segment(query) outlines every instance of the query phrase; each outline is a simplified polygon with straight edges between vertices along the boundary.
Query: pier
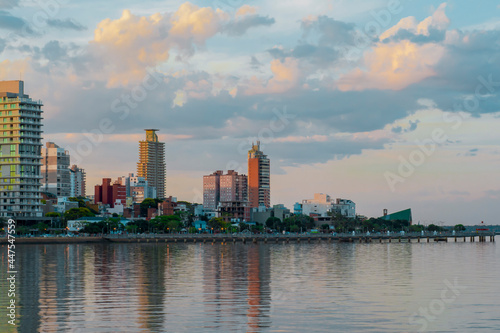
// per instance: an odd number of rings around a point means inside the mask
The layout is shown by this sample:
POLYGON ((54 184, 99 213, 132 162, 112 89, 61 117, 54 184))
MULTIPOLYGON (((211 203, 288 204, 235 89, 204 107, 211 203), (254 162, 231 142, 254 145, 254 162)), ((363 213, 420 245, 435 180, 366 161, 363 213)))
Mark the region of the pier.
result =
MULTIPOLYGON (((233 234, 139 234, 117 235, 108 235, 93 237, 31 237, 27 238, 23 237, 16 238, 16 244, 61 244, 84 243, 201 243, 264 243, 268 244, 275 243, 309 243, 316 242, 359 243, 421 243, 442 242, 446 243, 451 242, 455 243, 460 242, 495 242, 495 232, 462 232, 454 234, 452 233, 430 234, 413 233, 401 234, 356 234, 354 235, 349 233, 341 234, 248 234, 241 233, 233 234)), ((0 238, 0 244, 7 244, 7 238, 0 238)))
POLYGON ((142 235, 112 235, 103 238, 107 241, 123 243, 139 242, 152 243, 232 243, 240 242, 245 243, 308 243, 321 241, 326 242, 349 243, 392 243, 396 242, 400 243, 405 242, 409 243, 414 242, 418 243, 443 242, 495 242, 495 232, 461 232, 456 234, 451 233, 431 234, 412 233, 404 234, 372 234, 368 235, 364 234, 299 234, 243 234, 239 233, 235 234, 182 234, 160 235, 156 234, 142 235))

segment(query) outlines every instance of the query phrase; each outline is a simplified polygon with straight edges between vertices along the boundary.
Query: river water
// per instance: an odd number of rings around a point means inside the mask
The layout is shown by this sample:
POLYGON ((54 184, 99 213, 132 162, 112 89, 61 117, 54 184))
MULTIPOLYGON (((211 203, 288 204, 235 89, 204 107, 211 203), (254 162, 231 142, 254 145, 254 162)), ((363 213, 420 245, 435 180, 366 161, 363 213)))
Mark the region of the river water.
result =
POLYGON ((2 269, 0 273, 0 332, 359 332, 446 331, 472 332, 500 330, 500 250, 497 243, 483 242, 353 244, 349 243, 251 244, 83 244, 61 245, 18 245, 16 249, 16 303, 17 319, 15 327, 9 324, 6 307, 9 303, 7 273, 7 247, 0 247, 2 269))

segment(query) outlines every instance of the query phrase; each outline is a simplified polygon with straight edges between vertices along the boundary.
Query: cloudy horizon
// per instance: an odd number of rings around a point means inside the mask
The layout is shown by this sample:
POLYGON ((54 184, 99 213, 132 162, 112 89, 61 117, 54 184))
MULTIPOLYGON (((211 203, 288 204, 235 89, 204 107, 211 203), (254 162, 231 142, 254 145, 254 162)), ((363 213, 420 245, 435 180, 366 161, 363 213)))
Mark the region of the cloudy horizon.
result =
POLYGON ((102 177, 114 178, 136 172, 138 141, 144 139, 144 128, 158 128, 160 140, 166 142, 167 194, 182 200, 201 202, 202 176, 218 170, 232 169, 247 174, 246 153, 257 139, 271 161, 271 204, 283 203, 288 207, 319 192, 355 201, 358 214, 374 217, 381 216, 384 208, 392 212, 412 207, 414 223, 462 224, 496 223, 500 193, 497 171, 500 166, 499 128, 500 122, 500 7, 496 1, 483 1, 480 10, 470 10, 475 5, 464 0, 432 2, 361 0, 355 3, 342 0, 272 2, 228 0, 179 2, 175 1, 112 2, 52 0, 44 1, 0 0, 0 80, 25 80, 25 93, 44 102, 44 141, 51 141, 71 151, 73 162, 87 171, 87 194, 93 194, 93 187, 102 177))

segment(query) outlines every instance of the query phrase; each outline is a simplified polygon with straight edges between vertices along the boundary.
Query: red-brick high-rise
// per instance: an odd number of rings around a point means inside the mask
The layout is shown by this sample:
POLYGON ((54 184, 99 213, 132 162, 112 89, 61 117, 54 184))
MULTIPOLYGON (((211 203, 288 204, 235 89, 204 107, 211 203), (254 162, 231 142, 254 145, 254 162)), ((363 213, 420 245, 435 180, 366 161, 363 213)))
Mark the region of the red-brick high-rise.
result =
POLYGON ((267 156, 260 149, 260 141, 257 141, 257 145, 252 145, 252 149, 248 153, 248 189, 249 203, 251 208, 259 207, 259 205, 263 205, 268 208, 270 207, 270 162, 267 156))

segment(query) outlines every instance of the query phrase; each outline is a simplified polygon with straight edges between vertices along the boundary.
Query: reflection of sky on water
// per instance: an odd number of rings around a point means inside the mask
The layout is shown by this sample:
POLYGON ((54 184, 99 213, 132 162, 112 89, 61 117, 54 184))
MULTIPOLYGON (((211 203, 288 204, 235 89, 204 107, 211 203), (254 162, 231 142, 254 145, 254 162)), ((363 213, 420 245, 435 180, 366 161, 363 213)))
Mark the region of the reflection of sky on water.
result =
MULTIPOLYGON (((364 330, 373 331, 415 331, 420 327, 409 325, 409 317, 439 298, 448 281, 466 287, 429 325, 430 330, 440 330, 478 327, 495 328, 499 292, 497 278, 500 271, 498 251, 495 243, 459 243, 424 243, 360 244, 338 243, 284 244, 119 244, 33 245, 19 246, 16 259, 19 269, 17 286, 20 321, 18 328, 20 332, 46 332, 69 331, 79 332, 114 331, 129 332, 208 331, 241 332, 282 331, 286 332, 335 330, 342 331, 364 330)), ((1 272, 0 302, 6 304, 5 272, 1 272)), ((0 331, 6 331, 5 322, 0 322, 0 331)), ((1 256, 3 266, 7 257, 1 256)))

